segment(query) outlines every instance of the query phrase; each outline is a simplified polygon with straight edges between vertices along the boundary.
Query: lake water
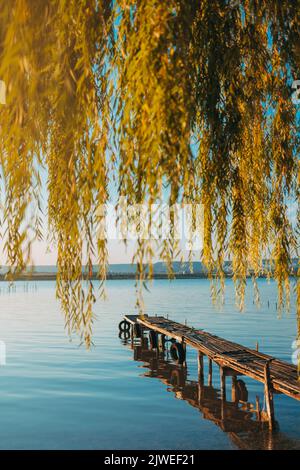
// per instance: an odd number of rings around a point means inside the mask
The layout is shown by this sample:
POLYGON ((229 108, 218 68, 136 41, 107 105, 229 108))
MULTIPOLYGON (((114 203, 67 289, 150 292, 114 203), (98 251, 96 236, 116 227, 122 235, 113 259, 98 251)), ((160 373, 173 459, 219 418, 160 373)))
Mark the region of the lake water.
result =
MULTIPOLYGON (((260 429, 249 432, 243 421, 249 421, 249 413, 234 411, 235 425, 220 423, 219 376, 217 369, 213 368, 213 381, 212 408, 198 409, 193 398, 197 390, 197 359, 195 351, 188 349, 186 371, 174 365, 168 357, 159 358, 151 351, 142 351, 138 345, 134 350, 118 336, 118 324, 126 313, 135 313, 135 298, 134 281, 107 281, 108 301, 98 301, 94 307, 98 318, 95 322, 94 347, 87 352, 75 337, 71 343, 64 332, 64 323, 55 294, 55 283, 47 281, 16 283, 14 292, 9 292, 6 283, 0 283, 0 340, 6 343, 7 364, 0 367, 0 449, 236 449, 244 446, 250 448, 300 448, 300 403, 282 395, 275 395, 275 409, 279 430, 273 435, 260 429), (175 373, 180 378, 176 386, 172 378, 175 373)), ((293 351, 292 346, 296 334, 295 302, 292 298, 291 314, 283 313, 280 319, 276 308, 276 286, 260 279, 261 305, 259 311, 253 303, 252 288, 248 287, 244 314, 235 309, 233 284, 229 279, 226 283, 226 302, 221 312, 212 306, 209 294, 209 281, 202 279, 172 281, 160 280, 154 281, 149 293, 145 292, 146 313, 162 315, 198 327, 253 348, 258 340, 260 350, 290 362, 293 351)), ((250 379, 243 378, 248 388, 250 402, 254 403, 257 395, 263 407, 263 386, 250 379)), ((228 403, 228 414, 233 413, 228 403)))

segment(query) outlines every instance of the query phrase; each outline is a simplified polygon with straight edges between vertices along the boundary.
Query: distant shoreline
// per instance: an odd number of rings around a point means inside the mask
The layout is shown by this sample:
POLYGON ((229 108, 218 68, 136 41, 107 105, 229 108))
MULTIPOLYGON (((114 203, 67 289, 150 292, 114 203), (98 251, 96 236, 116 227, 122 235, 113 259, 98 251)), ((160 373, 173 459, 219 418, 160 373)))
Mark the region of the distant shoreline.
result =
MULTIPOLYGON (((24 273, 16 276, 13 281, 55 281, 57 277, 56 273, 24 273)), ((171 278, 172 280, 185 279, 208 279, 208 275, 205 273, 175 273, 173 278, 171 278)), ((107 273, 106 280, 136 280, 136 273, 107 273)), ((171 280, 167 273, 153 273, 152 279, 156 280, 171 280)), ((90 277, 83 275, 83 280, 99 280, 99 278, 95 273, 90 277)), ((0 274, 0 282, 9 282, 9 281, 4 274, 0 274)), ((225 273, 225 278, 232 278, 232 274, 225 273)), ((266 275, 260 275, 259 278, 266 278, 266 275)), ((246 277, 251 279, 251 274, 246 277)), ((146 277, 145 280, 151 280, 146 277)))
MULTIPOLYGON (((28 273, 26 274, 20 274, 14 278, 14 281, 38 281, 56 280, 56 273, 28 273)), ((136 274, 134 273, 107 273, 106 280, 136 280, 136 274)), ((207 274, 201 273, 192 273, 186 274, 178 273, 174 275, 176 279, 185 279, 204 278, 208 278, 207 274)), ((152 279, 170 279, 166 273, 156 273, 152 275, 152 279)), ((99 280, 98 275, 94 274, 90 277, 83 274, 83 280, 89 280, 87 279, 95 280, 99 280)), ((0 282, 8 281, 4 275, 0 275, 0 282)))
MULTIPOLYGON (((55 281, 57 277, 57 265, 32 265, 15 275, 14 281, 55 281)), ((172 264, 174 275, 174 279, 208 279, 207 267, 200 261, 187 262, 177 261, 173 261, 172 264)), ((107 266, 107 280, 136 280, 137 267, 135 263, 109 263, 107 266)), ((169 280, 166 266, 163 261, 157 261, 152 264, 153 270, 153 274, 152 279, 165 280, 169 280)), ((99 280, 98 273, 99 266, 94 264, 89 272, 93 273, 90 278, 86 270, 86 266, 82 265, 82 271, 83 279, 99 280)), ((231 279, 233 277, 232 268, 232 261, 226 260, 223 266, 225 278, 231 279)), ((299 266, 299 261, 296 257, 291 260, 290 272, 290 276, 294 278, 299 266)), ((257 277, 262 278, 266 278, 267 270, 271 268, 270 260, 264 259, 262 266, 262 273, 257 277)), ((9 281, 6 276, 9 269, 8 265, 0 267, 0 281, 9 281)), ((144 266, 145 273, 144 275, 146 281, 149 271, 149 265, 144 266)), ((252 278, 253 272, 250 268, 248 278, 252 278)), ((216 272, 214 271, 213 276, 216 277, 216 272)))

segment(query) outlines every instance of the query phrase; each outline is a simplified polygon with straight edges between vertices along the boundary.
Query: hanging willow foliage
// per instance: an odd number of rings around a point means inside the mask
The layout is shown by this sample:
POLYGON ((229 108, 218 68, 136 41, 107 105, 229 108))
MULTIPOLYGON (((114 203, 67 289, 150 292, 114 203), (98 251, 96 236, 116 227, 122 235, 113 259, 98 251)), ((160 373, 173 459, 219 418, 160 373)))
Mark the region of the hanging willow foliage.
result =
MULTIPOLYGON (((300 79, 299 1, 271 0, 114 0, 0 0, 0 78, 7 86, 6 105, 0 108, 1 144, 1 162, 5 199, 3 211, 7 264, 18 270, 26 265, 24 245, 30 242, 28 234, 41 238, 40 208, 41 180, 38 169, 44 165, 48 174, 48 207, 49 233, 58 246, 58 268, 57 293, 61 301, 69 331, 78 331, 88 346, 91 340, 93 291, 91 282, 88 291, 82 288, 82 261, 86 257, 89 270, 97 252, 100 278, 105 279, 107 256, 106 240, 103 234, 104 206, 108 200, 109 177, 116 171, 120 196, 125 197, 128 204, 145 203, 149 205, 160 202, 167 196, 171 206, 177 203, 202 203, 204 210, 204 244, 202 257, 211 278, 217 276, 224 287, 224 260, 231 258, 238 304, 242 308, 247 275, 251 274, 254 279, 267 270, 277 280, 280 305, 289 300, 291 259, 299 256, 300 207, 299 118, 292 81, 300 79), (293 224, 288 211, 288 200, 298 205, 297 221, 293 224), (271 261, 268 270, 262 260, 267 258, 271 261), (34 215, 27 224, 29 208, 34 215)), ((178 256, 179 246, 174 239, 172 223, 169 238, 156 244, 156 252, 168 263, 170 275, 172 258, 178 256)), ((141 237, 137 242, 136 258, 139 278, 144 279, 144 262, 151 264, 154 247, 141 237)), ((297 276, 298 313, 300 319, 300 265, 297 276)))

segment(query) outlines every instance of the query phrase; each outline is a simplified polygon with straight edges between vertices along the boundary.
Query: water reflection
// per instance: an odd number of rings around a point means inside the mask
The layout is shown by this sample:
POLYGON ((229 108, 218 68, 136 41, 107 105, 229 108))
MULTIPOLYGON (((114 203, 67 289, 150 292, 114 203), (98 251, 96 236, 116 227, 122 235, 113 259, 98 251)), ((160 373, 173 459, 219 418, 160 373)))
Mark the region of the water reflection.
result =
POLYGON ((284 449, 300 449, 300 441, 293 440, 279 431, 279 423, 277 423, 277 431, 269 432, 266 413, 260 409, 259 401, 252 403, 248 401, 243 401, 248 395, 245 385, 242 381, 244 388, 244 396, 242 397, 237 393, 236 382, 233 381, 231 401, 221 399, 219 389, 200 381, 188 379, 188 368, 174 363, 169 356, 168 347, 163 351, 158 351, 150 347, 147 338, 142 338, 138 343, 127 334, 121 334, 120 338, 123 344, 132 347, 134 360, 142 363, 142 368, 146 370, 142 375, 148 378, 158 379, 167 386, 167 391, 173 393, 176 399, 183 400, 200 412, 203 418, 211 421, 219 427, 223 432, 227 433, 234 445, 241 449, 263 449, 267 450, 284 449))

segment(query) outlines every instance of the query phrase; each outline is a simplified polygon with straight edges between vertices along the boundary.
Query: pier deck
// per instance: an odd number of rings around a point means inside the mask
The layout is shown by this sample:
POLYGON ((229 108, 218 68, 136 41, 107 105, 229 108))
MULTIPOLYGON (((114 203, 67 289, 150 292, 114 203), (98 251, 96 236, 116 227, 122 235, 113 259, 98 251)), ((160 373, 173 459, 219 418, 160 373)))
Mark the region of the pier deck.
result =
POLYGON ((221 392, 225 399, 226 390, 225 385, 225 378, 229 375, 233 377, 240 375, 247 376, 264 384, 267 409, 270 420, 270 427, 273 427, 274 423, 273 392, 281 393, 300 401, 300 383, 296 366, 236 343, 227 340, 200 329, 195 329, 189 326, 178 323, 161 316, 146 316, 140 317, 136 315, 125 315, 124 318, 130 325, 138 324, 143 329, 151 330, 165 337, 171 338, 181 344, 190 346, 198 351, 198 360, 199 376, 203 376, 203 356, 208 356, 210 371, 211 369, 211 360, 220 366, 221 386, 221 392))

